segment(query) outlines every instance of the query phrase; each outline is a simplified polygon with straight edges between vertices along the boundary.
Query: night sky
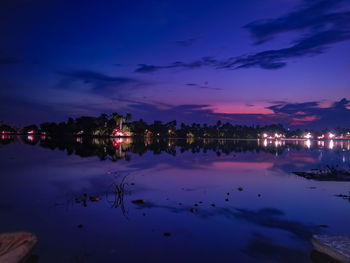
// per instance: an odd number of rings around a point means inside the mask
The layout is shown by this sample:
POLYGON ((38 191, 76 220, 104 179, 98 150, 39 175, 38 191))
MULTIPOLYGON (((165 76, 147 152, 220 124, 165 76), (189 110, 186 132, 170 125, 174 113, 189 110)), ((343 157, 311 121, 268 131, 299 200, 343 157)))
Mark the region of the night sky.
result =
POLYGON ((316 128, 341 126, 350 127, 350 0, 237 0, 233 1, 191 0, 104 1, 77 0, 73 1, 57 0, 0 0, 0 120, 17 125, 24 125, 46 121, 64 121, 69 117, 76 117, 84 115, 98 116, 102 113, 132 113, 134 119, 170 121, 174 119, 184 123, 201 122, 213 123, 217 121, 245 124, 260 124, 281 123, 289 127, 311 127, 316 128))

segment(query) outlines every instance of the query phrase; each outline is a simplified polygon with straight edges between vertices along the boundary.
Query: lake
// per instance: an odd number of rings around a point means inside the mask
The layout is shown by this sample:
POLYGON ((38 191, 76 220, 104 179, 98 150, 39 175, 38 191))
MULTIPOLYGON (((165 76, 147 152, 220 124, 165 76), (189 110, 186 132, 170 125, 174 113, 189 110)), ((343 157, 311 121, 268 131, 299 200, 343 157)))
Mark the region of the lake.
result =
POLYGON ((350 235, 350 201, 337 195, 349 195, 350 182, 316 181, 297 176, 292 172, 323 168, 327 165, 337 165, 343 169, 350 169, 350 141, 206 140, 144 139, 87 139, 83 138, 65 139, 42 138, 33 136, 17 137, 3 136, 0 142, 0 163, 1 167, 0 184, 0 232, 27 231, 35 233, 40 240, 31 262, 299 262, 319 262, 319 255, 312 251, 310 237, 314 234, 350 235))

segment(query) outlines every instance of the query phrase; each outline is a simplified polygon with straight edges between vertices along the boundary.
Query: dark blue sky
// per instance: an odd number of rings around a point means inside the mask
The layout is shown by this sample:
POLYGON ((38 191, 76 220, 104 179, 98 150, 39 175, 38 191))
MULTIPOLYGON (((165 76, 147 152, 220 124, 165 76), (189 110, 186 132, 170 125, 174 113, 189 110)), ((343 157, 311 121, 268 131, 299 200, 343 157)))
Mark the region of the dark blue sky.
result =
POLYGON ((148 121, 176 119, 187 122, 215 122, 219 119, 235 123, 260 124, 280 122, 290 126, 350 126, 350 53, 350 2, 346 0, 275 0, 225 1, 81 1, 1 0, 0 5, 0 120, 20 125, 48 120, 61 121, 70 116, 91 115, 96 116, 103 112, 131 112, 136 119, 141 117, 148 121))

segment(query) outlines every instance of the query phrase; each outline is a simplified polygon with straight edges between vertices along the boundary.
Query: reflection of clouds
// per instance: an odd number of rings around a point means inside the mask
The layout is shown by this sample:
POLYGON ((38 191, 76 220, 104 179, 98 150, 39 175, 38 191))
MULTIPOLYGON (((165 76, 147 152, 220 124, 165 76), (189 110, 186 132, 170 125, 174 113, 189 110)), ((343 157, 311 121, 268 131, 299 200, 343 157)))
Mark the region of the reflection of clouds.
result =
POLYGON ((253 237, 245 247, 241 251, 245 254, 256 259, 261 260, 267 260, 275 262, 298 262, 300 263, 305 262, 309 262, 309 254, 307 250, 303 250, 301 249, 283 246, 274 242, 266 236, 254 232, 253 237))
POLYGON ((309 163, 317 163, 317 159, 313 156, 309 156, 311 155, 307 152, 291 152, 288 156, 288 158, 292 160, 293 162, 298 161, 309 163))
MULTIPOLYGON (((267 152, 258 151, 256 152, 243 152, 232 155, 222 155, 218 157, 213 153, 203 154, 197 153, 193 154, 188 152, 179 154, 175 157, 163 154, 162 158, 154 159, 154 155, 148 154, 144 155, 136 161, 128 163, 128 167, 136 170, 153 172, 156 171, 165 171, 169 169, 186 170, 206 170, 210 169, 214 170, 253 171, 262 172, 266 170, 283 172, 281 175, 292 172, 298 169, 302 168, 306 170, 310 169, 319 168, 327 164, 345 164, 349 154, 348 150, 339 152, 334 150, 322 149, 318 150, 314 149, 315 143, 309 150, 304 148, 298 149, 289 148, 289 151, 281 152, 277 157, 267 152)), ((304 145, 303 141, 300 146, 304 145)))
POLYGON ((293 234, 301 240, 309 240, 313 234, 320 232, 319 226, 309 224, 305 224, 301 222, 284 219, 284 213, 280 210, 272 208, 264 208, 256 211, 238 208, 233 209, 226 207, 209 208, 203 205, 196 207, 185 205, 159 205, 153 202, 146 202, 145 204, 137 205, 137 209, 151 209, 155 208, 160 209, 165 209, 174 213, 191 212, 191 207, 193 213, 197 216, 204 218, 219 216, 231 219, 237 219, 246 221, 257 225, 261 227, 276 229, 282 230, 293 234))
POLYGON ((264 227, 269 228, 273 228, 283 230, 291 233, 303 240, 307 240, 311 238, 312 234, 319 232, 319 228, 314 225, 309 225, 296 221, 292 221, 281 218, 285 215, 281 210, 270 208, 265 208, 260 210, 256 211, 244 209, 237 209, 233 214, 235 218, 243 220, 264 227))
POLYGON ((216 161, 211 164, 211 167, 217 169, 223 169, 240 170, 244 169, 251 170, 262 170, 270 168, 273 166, 273 162, 257 162, 253 160, 252 162, 244 161, 236 162, 238 161, 216 161))

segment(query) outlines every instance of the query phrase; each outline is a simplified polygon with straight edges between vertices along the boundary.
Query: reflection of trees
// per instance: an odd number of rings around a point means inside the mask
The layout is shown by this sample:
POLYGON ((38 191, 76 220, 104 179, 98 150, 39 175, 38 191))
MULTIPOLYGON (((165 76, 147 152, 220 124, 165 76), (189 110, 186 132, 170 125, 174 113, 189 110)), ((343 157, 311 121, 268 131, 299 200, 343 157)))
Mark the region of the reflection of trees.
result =
MULTIPOLYGON (((198 139, 194 139, 189 142, 185 139, 149 138, 138 137, 130 138, 103 138, 81 137, 61 137, 27 136, 8 136, 0 140, 0 144, 7 144, 18 140, 31 145, 39 144, 41 147, 54 150, 55 149, 66 151, 68 155, 77 155, 81 157, 89 157, 96 156, 102 160, 108 160, 117 161, 122 159, 130 161, 131 155, 127 153, 137 154, 141 156, 147 152, 151 152, 156 155, 166 153, 175 156, 178 152, 182 153, 186 152, 197 153, 202 153, 213 152, 218 155, 229 155, 233 153, 257 152, 263 152, 273 154, 281 154, 287 149, 301 150, 306 148, 304 142, 292 141, 270 141, 266 144, 264 141, 250 140, 198 139)), ((345 149, 348 144, 340 142, 330 150, 337 151, 341 148, 345 149)), ((309 150, 318 149, 320 146, 315 142, 309 150)), ((328 149, 322 147, 323 151, 328 149)))
POLYGON ((11 135, 1 135, 0 145, 6 145, 11 143, 15 141, 15 136, 11 135))

